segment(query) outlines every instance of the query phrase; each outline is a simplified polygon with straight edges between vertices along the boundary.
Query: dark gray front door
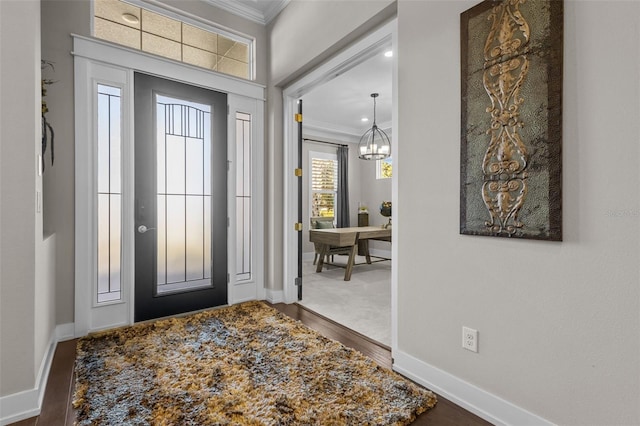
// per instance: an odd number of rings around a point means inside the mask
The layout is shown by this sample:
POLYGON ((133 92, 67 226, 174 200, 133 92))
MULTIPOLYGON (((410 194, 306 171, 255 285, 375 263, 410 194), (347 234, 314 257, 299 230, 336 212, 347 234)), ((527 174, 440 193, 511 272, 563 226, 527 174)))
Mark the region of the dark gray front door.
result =
POLYGON ((135 73, 135 216, 136 221, 135 258, 135 322, 226 304, 227 300, 227 102, 225 94, 142 74, 135 73))

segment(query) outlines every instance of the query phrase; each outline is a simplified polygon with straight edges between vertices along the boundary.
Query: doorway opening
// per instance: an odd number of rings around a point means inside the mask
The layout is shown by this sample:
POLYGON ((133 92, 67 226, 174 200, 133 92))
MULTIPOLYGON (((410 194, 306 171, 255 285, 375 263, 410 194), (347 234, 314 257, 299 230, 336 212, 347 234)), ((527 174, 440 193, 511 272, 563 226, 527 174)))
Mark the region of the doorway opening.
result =
MULTIPOLYGON (((379 257, 380 262, 368 263, 363 250, 358 253, 350 280, 344 281, 347 256, 334 255, 332 264, 322 268, 322 272, 316 272, 314 244, 309 240, 309 231, 314 211, 330 212, 332 207, 323 205, 316 209, 310 181, 313 171, 313 156, 320 152, 320 157, 336 153, 335 144, 348 146, 350 227, 368 225, 381 227, 389 221, 378 212, 382 202, 396 200, 396 179, 378 179, 379 162, 358 160, 358 140, 373 122, 363 122, 362 117, 371 113, 370 94, 374 92, 384 93, 378 100, 378 125, 394 135, 397 104, 395 96, 395 60, 392 55, 395 41, 395 20, 375 31, 284 90, 285 170, 294 169, 300 155, 303 164, 302 231, 295 231, 292 224, 297 222, 296 180, 287 173, 285 180, 285 228, 284 290, 286 303, 297 303, 392 348, 394 344, 396 265, 393 245, 389 242, 369 241, 370 254, 379 257), (305 108, 302 125, 302 144, 298 149, 297 141, 299 131, 292 118, 299 99, 303 99, 305 108), (297 271, 298 239, 302 233, 302 299, 298 300, 297 271), (352 120, 356 125, 350 125, 340 120, 352 120), (382 109, 386 109, 389 115, 381 114, 382 109), (335 111, 341 118, 331 117, 335 111), (384 96, 386 105, 379 105, 384 96), (375 79, 385 78, 384 84, 375 79)), ((396 137, 392 135, 392 156, 395 150, 396 137)), ((330 196, 315 196, 324 203, 330 196)))

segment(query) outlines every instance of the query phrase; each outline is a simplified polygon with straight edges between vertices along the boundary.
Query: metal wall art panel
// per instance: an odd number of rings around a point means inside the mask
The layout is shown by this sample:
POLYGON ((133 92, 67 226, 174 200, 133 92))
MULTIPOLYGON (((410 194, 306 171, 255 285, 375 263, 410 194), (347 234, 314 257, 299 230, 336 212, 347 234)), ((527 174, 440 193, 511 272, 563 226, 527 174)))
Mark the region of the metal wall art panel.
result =
POLYGON ((461 14, 461 181, 460 234, 553 240, 562 240, 561 152, 562 134, 563 23, 563 0, 487 0, 461 14))

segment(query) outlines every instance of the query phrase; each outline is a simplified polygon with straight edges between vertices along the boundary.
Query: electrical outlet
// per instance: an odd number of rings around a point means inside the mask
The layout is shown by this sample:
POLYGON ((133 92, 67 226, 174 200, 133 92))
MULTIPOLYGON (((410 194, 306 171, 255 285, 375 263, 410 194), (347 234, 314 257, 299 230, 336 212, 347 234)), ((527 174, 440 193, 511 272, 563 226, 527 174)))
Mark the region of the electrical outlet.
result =
POLYGON ((463 326, 462 331, 462 346, 463 348, 473 352, 478 352, 478 331, 467 327, 463 326))

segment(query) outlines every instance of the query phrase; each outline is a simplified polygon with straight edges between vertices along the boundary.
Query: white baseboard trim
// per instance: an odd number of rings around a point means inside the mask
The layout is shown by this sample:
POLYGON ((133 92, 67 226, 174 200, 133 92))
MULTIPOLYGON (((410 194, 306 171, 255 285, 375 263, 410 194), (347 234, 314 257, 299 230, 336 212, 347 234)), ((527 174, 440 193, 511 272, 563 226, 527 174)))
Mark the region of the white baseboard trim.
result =
POLYGON ((541 426, 554 426, 551 422, 482 389, 399 350, 393 353, 394 364, 393 370, 413 380, 467 410, 496 425, 541 426))
POLYGON ((266 300, 271 303, 274 304, 279 303, 283 303, 284 301, 284 291, 282 290, 276 290, 266 289, 266 300))
POLYGON ((56 347, 58 342, 68 340, 74 338, 74 323, 60 324, 54 329, 50 338, 46 353, 41 363, 35 383, 35 387, 32 389, 5 396, 0 398, 0 425, 4 426, 13 423, 39 415, 40 413, 52 362, 56 347))
POLYGON ((0 419, 0 425, 4 426, 13 423, 39 415, 41 407, 39 403, 40 393, 40 389, 32 389, 1 397, 0 400, 0 412, 2 416, 0 419))
POLYGON ((246 282, 236 283, 230 288, 230 296, 232 296, 232 300, 230 302, 231 305, 243 303, 249 301, 256 300, 257 288, 257 283, 253 281, 246 282))
POLYGON ((67 323, 65 324, 56 325, 55 334, 57 342, 67 341, 75 338, 75 323, 67 323))

